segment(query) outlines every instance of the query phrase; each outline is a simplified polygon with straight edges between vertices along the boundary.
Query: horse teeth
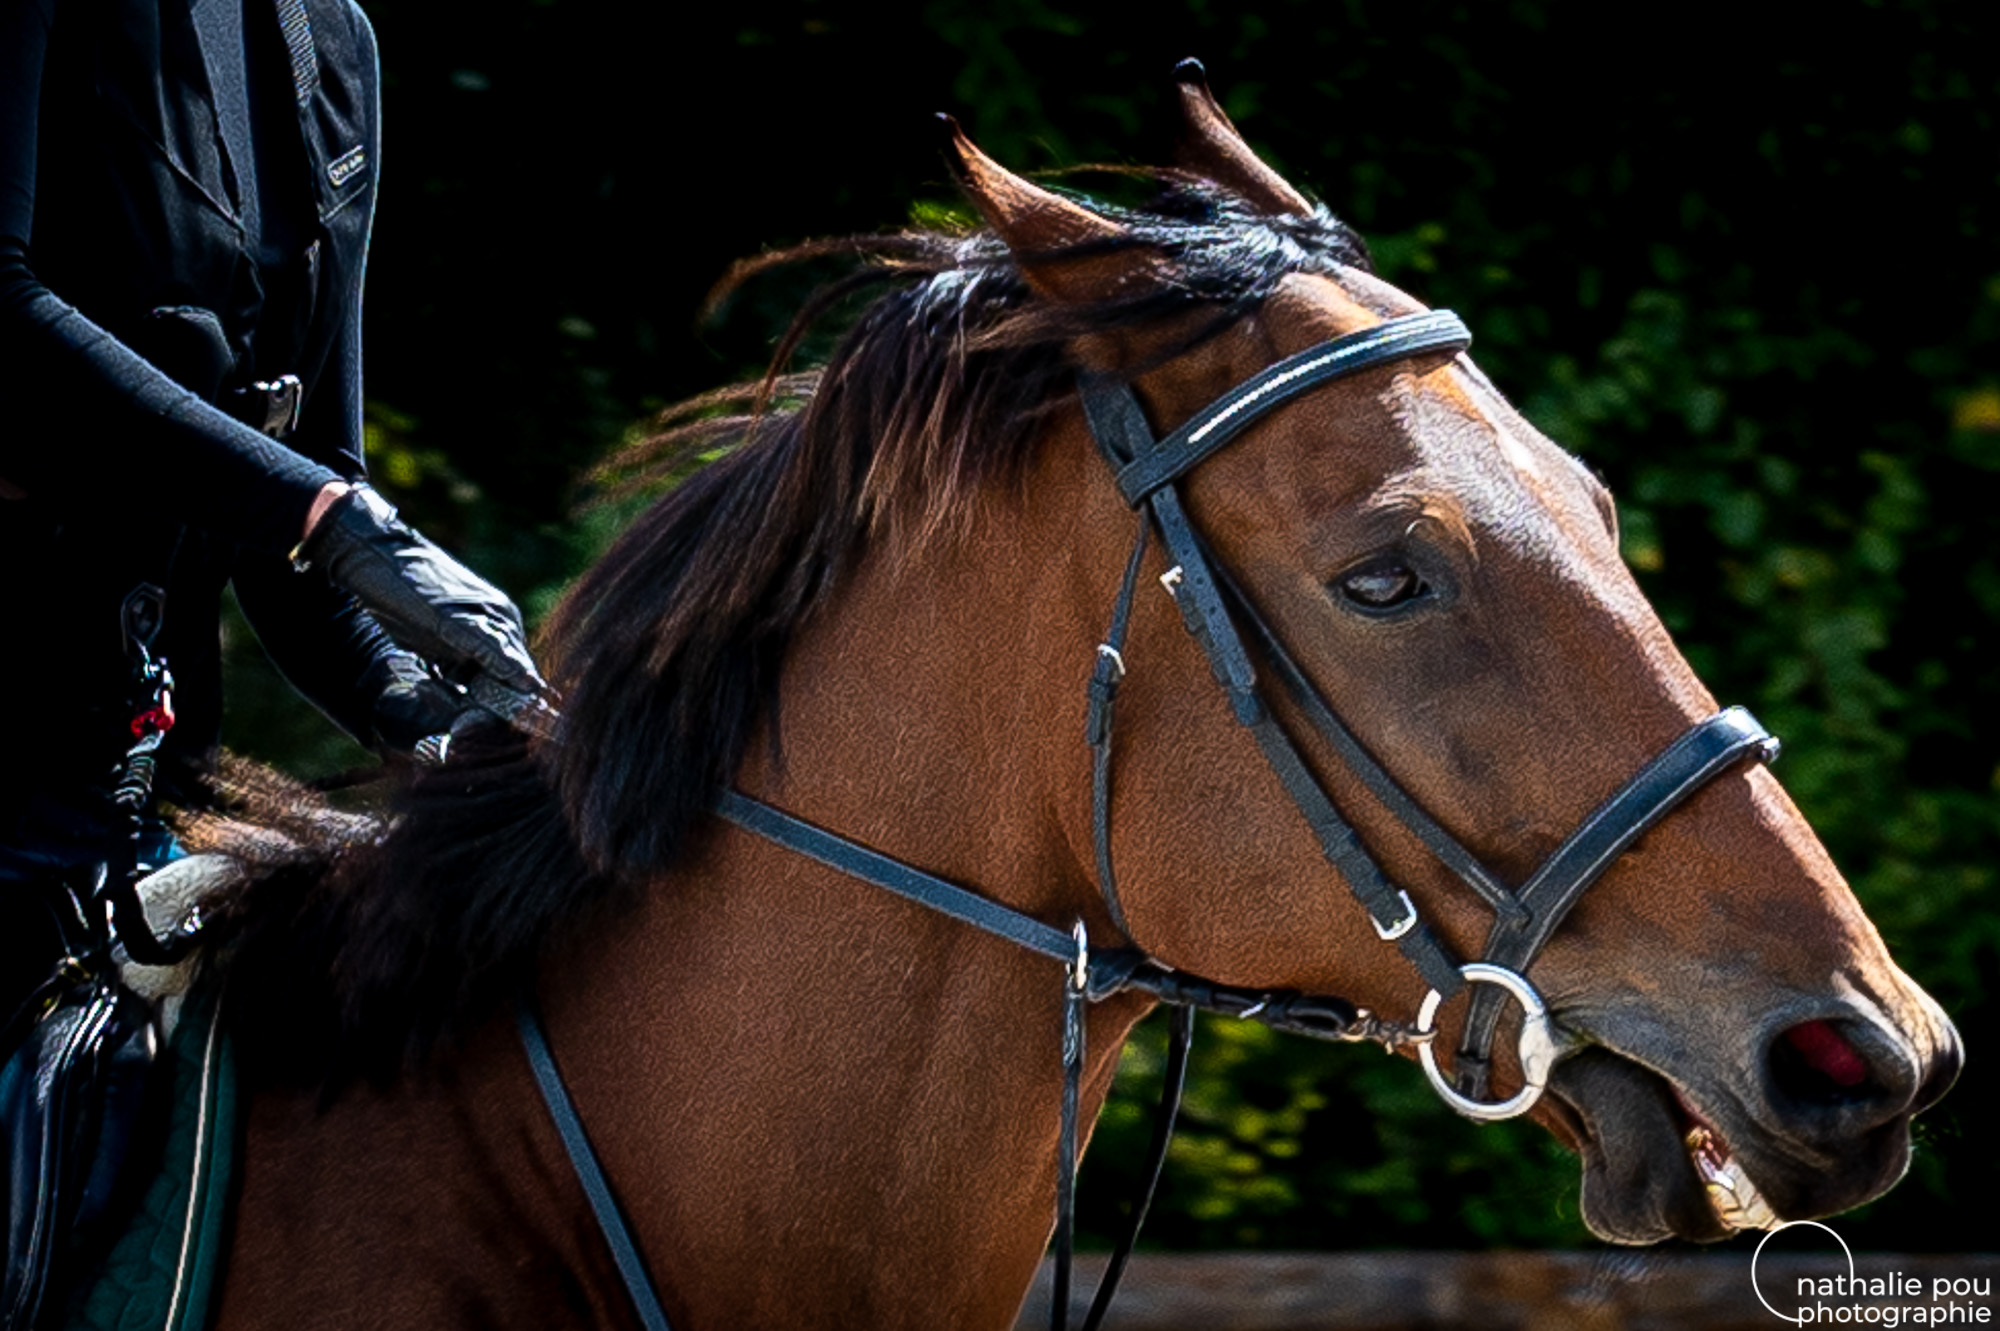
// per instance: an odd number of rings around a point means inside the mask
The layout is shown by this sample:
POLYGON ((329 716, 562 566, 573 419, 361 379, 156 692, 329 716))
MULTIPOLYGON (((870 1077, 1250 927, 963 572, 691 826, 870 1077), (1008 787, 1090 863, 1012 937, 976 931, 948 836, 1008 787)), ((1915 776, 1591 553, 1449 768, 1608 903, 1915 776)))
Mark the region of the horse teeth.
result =
POLYGON ((1691 1161, 1703 1181, 1711 1204, 1719 1220, 1732 1230, 1773 1228, 1780 1223, 1778 1216, 1732 1156, 1719 1136, 1707 1128, 1698 1126, 1690 1129, 1685 1138, 1691 1161))

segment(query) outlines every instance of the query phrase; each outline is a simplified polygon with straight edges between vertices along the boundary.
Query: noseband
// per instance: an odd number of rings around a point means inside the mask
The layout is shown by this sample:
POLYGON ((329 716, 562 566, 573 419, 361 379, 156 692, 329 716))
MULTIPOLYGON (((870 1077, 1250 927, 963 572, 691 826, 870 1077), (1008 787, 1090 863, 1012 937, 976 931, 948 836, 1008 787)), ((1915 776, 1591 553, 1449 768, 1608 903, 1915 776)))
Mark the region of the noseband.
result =
MULTIPOLYGON (((1223 395, 1160 441, 1155 439, 1131 386, 1115 376, 1084 375, 1078 385, 1089 428, 1138 519, 1137 534, 1088 687, 1087 738, 1093 750, 1093 839, 1103 903, 1130 946, 1093 953, 1082 921, 1066 932, 727 788, 714 804, 716 814, 757 835, 1064 964, 1063 1101, 1051 1325, 1067 1326, 1084 1005, 1133 990, 1176 1008, 1161 1108, 1143 1178, 1149 1178, 1083 1323, 1090 1331, 1106 1312, 1160 1174, 1183 1077, 1194 1008, 1216 1011, 1317 1038, 1414 1047, 1435 1090, 1457 1112, 1483 1122, 1518 1116, 1537 1102, 1557 1061, 1571 1045, 1524 974, 1577 900, 1646 830, 1739 761, 1775 759, 1779 743, 1743 708, 1728 708, 1690 728, 1592 813, 1518 889, 1508 887, 1405 792, 1334 713, 1241 587, 1201 540, 1184 511, 1178 481, 1272 410, 1326 383, 1419 355, 1462 353, 1472 338, 1455 313, 1434 311, 1396 318, 1288 357, 1223 395), (1123 650, 1144 557, 1156 532, 1171 566, 1162 580, 1230 702, 1317 839, 1324 857, 1361 902, 1379 938, 1396 946, 1430 986, 1414 1026, 1383 1020, 1339 997, 1232 987, 1177 972, 1144 952, 1122 907, 1112 861, 1110 820, 1114 702, 1127 670, 1123 650), (1368 791, 1493 910, 1496 918, 1481 958, 1462 964, 1433 934, 1407 892, 1392 883, 1310 770, 1260 692, 1252 645, 1295 709, 1368 791), (1504 1100, 1490 1100, 1491 1052, 1505 996, 1523 1010, 1518 1050, 1522 1087, 1504 1100), (1433 1046, 1439 1007, 1469 985, 1474 987, 1451 1078, 1440 1068, 1433 1046)), ((645 1325, 665 1331, 666 1321, 566 1094, 530 1003, 519 1014, 531 1064, 645 1325)))

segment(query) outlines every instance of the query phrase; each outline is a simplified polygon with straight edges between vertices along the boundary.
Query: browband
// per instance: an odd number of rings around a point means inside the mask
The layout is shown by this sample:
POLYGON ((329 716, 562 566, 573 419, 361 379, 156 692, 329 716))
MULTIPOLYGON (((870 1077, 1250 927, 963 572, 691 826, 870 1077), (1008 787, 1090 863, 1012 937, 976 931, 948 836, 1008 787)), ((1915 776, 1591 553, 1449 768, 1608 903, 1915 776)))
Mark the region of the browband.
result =
POLYGON ((1215 453, 1270 410, 1324 383, 1378 366, 1434 351, 1460 352, 1470 347, 1472 335, 1454 311, 1438 310, 1398 319, 1325 342, 1276 363, 1219 398, 1165 438, 1117 470, 1116 481, 1128 505, 1135 506, 1215 453))

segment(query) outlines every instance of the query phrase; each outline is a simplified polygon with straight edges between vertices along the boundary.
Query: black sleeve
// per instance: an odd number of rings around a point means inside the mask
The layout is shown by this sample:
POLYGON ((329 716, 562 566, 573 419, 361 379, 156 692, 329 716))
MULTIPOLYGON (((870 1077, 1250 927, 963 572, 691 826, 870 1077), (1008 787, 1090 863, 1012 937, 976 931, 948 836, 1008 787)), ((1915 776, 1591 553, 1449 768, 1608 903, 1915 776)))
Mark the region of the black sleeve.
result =
POLYGON ((402 652, 351 595, 334 588, 318 570, 295 572, 284 558, 246 551, 238 560, 233 578, 238 600, 267 655, 288 681, 336 724, 364 745, 373 744, 375 686, 388 659, 402 652))
POLYGON ((313 497, 337 475, 203 403, 48 290, 36 277, 29 260, 34 204, 42 78, 54 0, 0 0, 0 477, 30 494, 62 502, 102 494, 107 477, 143 478, 145 497, 180 519, 260 551, 282 553, 298 543, 313 497), (77 447, 59 447, 5 423, 27 419, 55 419, 63 409, 77 420, 77 447))

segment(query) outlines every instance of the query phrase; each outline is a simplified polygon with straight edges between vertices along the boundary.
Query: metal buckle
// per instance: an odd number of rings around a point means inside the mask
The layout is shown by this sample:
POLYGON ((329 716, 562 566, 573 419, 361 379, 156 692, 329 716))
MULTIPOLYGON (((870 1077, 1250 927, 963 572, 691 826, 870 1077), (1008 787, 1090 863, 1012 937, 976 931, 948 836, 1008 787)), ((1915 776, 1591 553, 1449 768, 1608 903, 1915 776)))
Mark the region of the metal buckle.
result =
POLYGON ((282 440, 294 432, 299 425, 303 403, 303 384, 296 374, 284 374, 273 380, 253 382, 248 388, 235 390, 231 397, 234 404, 231 414, 270 437, 282 440))
POLYGON ((1184 580, 1184 571, 1182 565, 1176 564, 1158 577, 1163 588, 1170 596, 1177 600, 1178 594, 1178 589, 1184 580))
POLYGON ((276 380, 255 383, 253 388, 264 393, 267 399, 262 432, 274 438, 285 439, 297 429, 302 412, 303 392, 301 380, 295 374, 283 374, 276 380))
POLYGON ((1100 657, 1109 661, 1116 671, 1116 679, 1121 680, 1127 675, 1126 667, 1121 654, 1118 650, 1107 643, 1100 643, 1097 648, 1097 652, 1100 657))
POLYGON ((1418 912, 1405 890, 1399 890, 1398 895, 1404 914, 1401 918, 1385 926, 1375 919, 1371 912, 1369 919, 1379 938, 1385 941, 1396 941, 1408 933, 1418 924, 1418 912))
MULTIPOLYGON (((1418 1047, 1418 1058, 1434 1089, 1448 1105, 1465 1117, 1482 1122, 1498 1121, 1522 1115, 1540 1099, 1555 1064, 1572 1042, 1562 1036, 1548 1016, 1545 1004, 1529 982, 1513 971, 1489 963, 1478 962, 1461 965, 1460 973, 1468 983, 1487 983, 1502 988, 1520 1004, 1524 1013, 1518 1053, 1524 1079, 1523 1088, 1507 1100, 1490 1103, 1472 1100, 1458 1092, 1440 1071, 1432 1040, 1428 1039, 1418 1047)), ((1444 998, 1433 988, 1421 1004, 1417 1025, 1419 1035, 1435 1036, 1435 1018, 1444 998)))

